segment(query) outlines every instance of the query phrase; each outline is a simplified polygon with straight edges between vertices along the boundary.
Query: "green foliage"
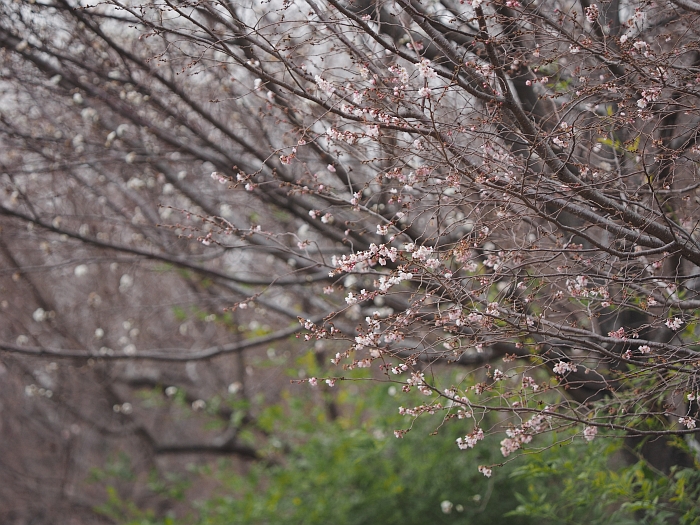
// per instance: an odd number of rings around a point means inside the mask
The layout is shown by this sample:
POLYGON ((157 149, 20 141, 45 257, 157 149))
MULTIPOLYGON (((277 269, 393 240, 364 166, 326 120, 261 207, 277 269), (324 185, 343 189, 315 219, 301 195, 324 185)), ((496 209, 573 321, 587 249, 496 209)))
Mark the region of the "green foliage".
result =
MULTIPOLYGON (((374 383, 340 382, 334 389, 309 391, 315 399, 311 400, 297 394, 286 396, 282 403, 264 408, 258 416, 259 428, 270 436, 263 451, 272 460, 267 464, 255 464, 243 475, 223 462, 214 470, 201 471, 199 475, 218 478, 221 487, 207 500, 193 503, 193 515, 183 517, 181 521, 158 521, 152 513, 139 510, 131 503, 121 499, 114 487, 108 486, 108 502, 97 510, 119 523, 153 525, 175 524, 222 525, 249 524, 364 524, 368 523, 437 524, 488 524, 500 522, 503 514, 516 508, 515 493, 527 490, 524 482, 509 476, 510 467, 496 470, 490 479, 477 471, 477 466, 500 461, 497 443, 487 438, 473 450, 459 451, 454 439, 474 429, 472 420, 454 421, 437 429, 442 420, 440 416, 425 417, 412 424, 412 419, 397 413, 396 387, 374 383), (393 430, 410 428, 404 439, 394 438, 393 430), (333 402, 339 416, 331 419, 327 403, 333 402), (443 512, 442 502, 451 502, 450 513, 443 512)), ((165 497, 182 500, 184 488, 182 482, 150 477, 149 488, 165 497)), ((514 525, 535 523, 525 515, 509 520, 514 525)), ((410 401, 420 404, 426 398, 416 393, 410 401)), ((251 444, 260 447, 260 441, 251 434, 251 444)))
MULTIPOLYGON (((136 480, 136 476, 133 471, 129 457, 122 451, 113 458, 101 469, 92 469, 88 482, 93 483, 106 483, 105 487, 106 499, 102 504, 94 508, 95 512, 110 519, 111 521, 125 525, 176 525, 171 516, 158 520, 153 510, 140 508, 135 504, 122 496, 118 487, 132 485, 136 480)), ((180 477, 168 474, 161 476, 154 471, 150 475, 147 483, 148 487, 154 494, 158 494, 170 500, 179 501, 183 499, 188 483, 180 477)))
POLYGON ((96 468, 91 469, 90 476, 88 480, 91 483, 97 483, 106 480, 118 480, 130 482, 134 481, 134 475, 128 454, 121 452, 106 463, 105 467, 100 469, 96 468))
MULTIPOLYGON (((477 471, 478 465, 498 462, 496 442, 484 441, 475 450, 459 451, 454 440, 472 429, 473 422, 447 424, 435 435, 430 435, 441 421, 438 416, 418 421, 404 439, 395 439, 392 430, 410 425, 410 420, 396 414, 396 400, 389 396, 386 385, 374 385, 362 390, 355 384, 349 384, 336 399, 343 399, 338 409, 342 415, 332 421, 321 407, 312 408, 295 396, 290 398, 287 412, 277 407, 266 410, 263 417, 266 429, 272 429, 288 443, 290 451, 276 467, 257 465, 243 478, 225 470, 218 473, 225 487, 224 494, 201 504, 198 523, 203 525, 256 524, 344 524, 391 523, 413 524, 436 523, 490 524, 498 521, 517 504, 514 493, 525 488, 524 483, 508 476, 508 468, 500 470, 489 480, 477 471), (452 504, 451 512, 444 513, 440 504, 446 500, 452 504)), ((534 523, 523 515, 509 522, 515 524, 534 523)))
POLYGON ((596 440, 590 443, 579 442, 562 446, 555 444, 545 452, 531 455, 513 474, 515 478, 527 481, 527 493, 518 495, 521 504, 509 516, 529 517, 543 524, 573 524, 606 525, 612 523, 618 525, 679 523, 685 525, 700 524, 700 470, 675 468, 666 476, 641 459, 632 465, 611 468, 611 464, 623 463, 624 440, 596 440))
POLYGON ((167 473, 163 475, 159 475, 156 471, 152 471, 149 476, 148 483, 148 487, 153 493, 161 495, 170 500, 177 501, 184 501, 186 492, 191 483, 182 476, 171 473, 167 473))
MULTIPOLYGON (((406 525, 431 523, 476 525, 506 522, 510 525, 586 524, 595 525, 667 524, 700 525, 700 470, 675 468, 666 476, 642 460, 628 464, 635 451, 625 450, 625 439, 596 439, 589 444, 569 435, 552 435, 549 448, 539 453, 526 454, 493 470, 492 478, 485 478, 476 467, 502 462, 497 439, 488 437, 472 450, 459 451, 454 440, 473 430, 474 420, 453 420, 442 426, 441 415, 423 416, 416 421, 398 414, 397 404, 418 405, 427 399, 416 392, 397 398, 394 384, 361 381, 339 381, 335 388, 308 389, 283 396, 283 402, 261 408, 256 417, 258 430, 269 436, 262 446, 258 432, 243 427, 238 440, 258 448, 270 461, 253 465, 244 473, 224 462, 196 474, 220 482, 214 494, 203 501, 190 502, 191 513, 177 520, 169 517, 164 521, 120 498, 116 486, 133 479, 127 458, 121 455, 96 474, 94 480, 107 483, 107 502, 96 510, 118 523, 152 525, 334 524, 401 523, 406 525), (395 439, 393 430, 410 429, 403 439, 395 439)), ((155 495, 186 503, 186 482, 165 476, 150 476, 148 486, 155 495)), ((309 373, 320 372, 317 362, 306 355, 295 362, 309 373)), ((497 422, 480 421, 484 429, 497 422)), ((679 438, 673 446, 687 446, 679 438)))
POLYGON ((138 508, 134 503, 124 500, 113 486, 106 486, 107 500, 108 501, 94 509, 97 513, 109 518, 113 521, 119 523, 126 525, 150 525, 156 523, 163 525, 169 525, 173 524, 172 519, 168 518, 156 522, 153 511, 145 511, 138 508))

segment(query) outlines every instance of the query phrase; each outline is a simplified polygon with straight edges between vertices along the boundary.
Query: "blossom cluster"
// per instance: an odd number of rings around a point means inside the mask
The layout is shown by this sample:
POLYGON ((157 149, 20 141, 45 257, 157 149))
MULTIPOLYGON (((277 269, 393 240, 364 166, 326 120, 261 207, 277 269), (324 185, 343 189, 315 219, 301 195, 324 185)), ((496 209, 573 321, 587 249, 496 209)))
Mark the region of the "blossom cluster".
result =
POLYGON ((590 23, 594 23, 597 19, 599 15, 599 9, 597 5, 595 4, 590 4, 590 6, 586 7, 585 10, 585 14, 586 18, 590 23))
POLYGON ((522 384, 523 388, 528 388, 528 387, 532 388, 535 393, 539 388, 539 387, 536 382, 532 377, 526 376, 524 375, 522 379, 522 384))
POLYGON ((294 147, 289 155, 281 155, 279 158, 281 163, 285 165, 290 165, 295 158, 296 158, 297 149, 298 148, 294 147))
POLYGON ((465 396, 460 396, 455 389, 446 389, 444 392, 444 396, 448 398, 449 402, 448 406, 458 405, 459 407, 457 410, 456 415, 458 419, 462 419, 469 418, 473 417, 473 411, 469 408, 464 408, 469 406, 469 399, 465 396))
POLYGON ((309 341, 314 338, 319 340, 338 335, 340 331, 332 325, 327 328, 319 326, 312 321, 298 316, 298 321, 304 328, 310 332, 304 335, 304 340, 309 341))
POLYGON ((329 127, 326 132, 326 135, 332 140, 339 141, 343 141, 351 145, 356 143, 359 138, 358 134, 348 131, 340 131, 333 127, 329 127))
POLYGON ((391 372, 396 375, 398 375, 408 370, 409 366, 404 363, 401 364, 391 368, 391 372))
POLYGON ((405 67, 397 65, 393 65, 388 68, 390 72, 395 75, 395 78, 393 79, 394 83, 399 84, 406 85, 409 81, 409 77, 408 72, 405 67))
POLYGON ((508 428, 505 433, 508 437, 501 441, 501 452, 504 457, 508 456, 519 449, 525 444, 530 443, 534 435, 542 432, 546 429, 547 425, 548 416, 541 413, 532 416, 532 418, 524 423, 519 427, 508 428))
POLYGON ((484 476, 489 477, 492 475, 492 469, 482 465, 478 467, 478 471, 484 475, 484 476))
POLYGON ((406 251, 411 253, 411 256, 414 261, 423 262, 428 268, 433 269, 438 268, 440 264, 439 260, 430 258, 434 251, 432 247, 425 246, 421 246, 416 248, 415 244, 411 243, 406 246, 406 251))
POLYGON ((651 103, 657 100, 660 96, 661 92, 661 88, 649 88, 641 92, 641 98, 637 100, 637 105, 640 109, 644 109, 651 103))
POLYGON ((321 76, 315 75, 315 81, 319 88, 329 97, 333 95, 336 90, 332 83, 325 80, 321 76))
POLYGON ((609 299, 610 295, 606 287, 602 286, 594 288, 588 288, 589 278, 583 274, 575 278, 575 280, 571 280, 567 279, 566 283, 567 289, 571 296, 574 297, 590 298, 600 297, 606 300, 609 299))
POLYGON ((680 417, 679 419, 679 423, 683 425, 688 429, 692 429, 696 428, 696 420, 690 417, 680 417))
POLYGON ((418 71, 421 78, 426 78, 424 79, 429 80, 437 77, 437 73, 435 71, 431 66, 430 60, 424 59, 416 65, 418 71))
POLYGON ((483 431, 480 427, 476 427, 472 432, 464 436, 457 439, 456 442, 459 448, 463 450, 474 447, 478 442, 478 441, 483 440, 485 436, 483 431))
POLYGON ((406 390, 410 389, 411 386, 416 386, 421 393, 425 395, 430 395, 433 393, 426 383, 424 377, 424 373, 417 373, 413 372, 408 380, 407 379, 406 386, 407 386, 406 390))
POLYGON ((448 309, 446 315, 442 315, 436 319, 435 324, 437 326, 442 326, 446 325, 451 322, 454 322, 456 326, 461 326, 465 324, 465 319, 462 313, 462 307, 455 305, 448 309))
POLYGON ((224 184, 229 181, 226 177, 221 174, 217 172, 212 172, 211 174, 211 178, 217 181, 221 184, 224 184))
POLYGON ((676 318, 666 320, 665 324, 668 328, 672 330, 676 330, 680 329, 683 323, 681 319, 676 317, 676 318))
POLYGON ((608 332, 608 336, 614 339, 623 340, 621 341, 626 341, 627 339, 625 332, 625 327, 621 327, 617 330, 608 332))
POLYGON ((553 368, 553 372, 558 375, 562 376, 569 372, 577 372, 577 367, 575 364, 563 361, 559 361, 553 368))
POLYGON ((381 335, 376 333, 369 333, 371 334, 360 335, 355 337, 355 344, 353 345, 356 350, 360 350, 366 347, 372 347, 378 345, 381 337, 381 335))
POLYGON ((583 435, 585 440, 590 442, 591 441, 596 437, 598 430, 599 429, 595 426, 587 426, 584 428, 583 435))
POLYGON ((360 302, 363 302, 372 298, 376 295, 376 292, 369 292, 363 288, 358 294, 354 294, 353 292, 349 292, 345 299, 346 303, 350 306, 354 305, 360 302))
POLYGON ((341 272, 362 272, 367 271, 369 267, 378 263, 383 266, 386 265, 387 259, 393 263, 397 260, 398 254, 398 250, 394 247, 389 247, 384 244, 378 245, 372 243, 368 250, 348 255, 344 255, 339 258, 334 255, 331 261, 336 270, 330 272, 329 276, 332 277, 341 272))
POLYGON ((502 252, 498 254, 488 253, 486 260, 483 262, 484 266, 491 268, 496 271, 501 267, 503 263, 502 257, 502 252))
MULTIPOLYGON (((371 118, 381 123, 408 129, 409 125, 399 117, 393 116, 378 109, 374 108, 358 107, 351 104, 341 104, 340 109, 342 113, 365 119, 371 118)), ((378 127, 375 126, 375 130, 366 132, 368 136, 374 135, 378 136, 378 127)), ((353 101, 361 100, 362 94, 358 92, 357 96, 353 95, 353 101)))
POLYGON ((444 407, 439 403, 432 405, 421 405, 411 408, 406 408, 402 406, 398 409, 400 415, 407 415, 417 417, 423 413, 434 414, 438 411, 444 407))
POLYGON ((483 152, 482 159, 482 170, 484 173, 483 179, 488 173, 488 179, 495 182, 500 181, 510 182, 516 179, 516 172, 514 168, 517 164, 516 159, 508 151, 493 144, 487 142, 481 146, 483 152))
POLYGON ((400 270, 399 269, 398 274, 390 276, 382 276, 375 283, 380 292, 387 292, 391 287, 400 283, 403 281, 412 279, 414 274, 400 270))
POLYGON ((390 180, 394 179, 404 184, 409 185, 414 184, 416 180, 416 176, 415 172, 409 172, 409 175, 404 174, 402 167, 397 167, 385 173, 384 177, 390 180))

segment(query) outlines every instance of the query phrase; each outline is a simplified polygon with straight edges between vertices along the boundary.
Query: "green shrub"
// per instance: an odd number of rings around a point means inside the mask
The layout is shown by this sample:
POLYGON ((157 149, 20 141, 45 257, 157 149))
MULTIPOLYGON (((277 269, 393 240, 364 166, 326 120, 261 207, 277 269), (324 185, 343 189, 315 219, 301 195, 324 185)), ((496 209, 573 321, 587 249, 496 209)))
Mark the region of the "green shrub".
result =
MULTIPOLYGON (((605 440, 597 439, 590 443, 577 442, 563 446, 556 445, 541 453, 528 456, 513 474, 515 478, 527 482, 527 492, 517 496, 522 504, 508 515, 533 518, 542 524, 568 524, 607 525, 613 523, 617 525, 678 523, 683 525, 700 524, 700 470, 674 467, 668 475, 655 469, 643 458, 631 465, 611 469, 611 464, 623 462, 624 440, 605 440)), ((628 450, 625 458, 634 457, 635 450, 628 450)), ((679 438, 675 445, 685 447, 679 438)))

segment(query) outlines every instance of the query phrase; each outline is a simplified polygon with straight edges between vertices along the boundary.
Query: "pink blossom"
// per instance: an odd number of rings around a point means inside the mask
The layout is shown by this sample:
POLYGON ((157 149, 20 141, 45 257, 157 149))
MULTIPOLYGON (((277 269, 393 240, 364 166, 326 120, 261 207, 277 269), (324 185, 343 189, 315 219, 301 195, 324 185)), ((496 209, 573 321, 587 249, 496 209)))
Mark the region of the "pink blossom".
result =
POLYGON ((484 475, 484 476, 489 477, 492 475, 492 469, 484 466, 479 466, 478 469, 478 471, 484 475))
POLYGON ((424 59, 416 66, 419 72, 419 75, 423 78, 429 79, 436 78, 437 74, 431 66, 431 61, 424 59))
POLYGON ((590 6, 585 8, 585 12, 586 18, 590 23, 594 23, 597 19, 599 15, 599 9, 597 5, 595 4, 591 4, 590 6))
POLYGON ((675 318, 671 319, 667 319, 665 323, 668 328, 672 330, 678 330, 682 325, 682 320, 679 318, 675 318))
POLYGON ((678 423, 685 425, 687 429, 692 429, 696 428, 696 420, 690 417, 680 417, 678 421, 680 422, 678 423))
POLYGON ((576 372, 578 367, 574 364, 568 362, 560 361, 554 365, 553 370, 555 374, 559 375, 563 375, 569 372, 576 372))
POLYGON ((477 426, 472 433, 465 435, 464 438, 457 438, 456 442, 459 448, 463 450, 474 447, 477 443, 479 441, 484 439, 484 433, 482 429, 477 426))
POLYGON ((212 172, 211 174, 211 178, 217 181, 222 184, 226 183, 227 181, 226 177, 217 172, 212 172))
POLYGON ((527 388, 530 387, 534 390, 532 391, 537 391, 539 387, 538 386, 535 380, 531 377, 527 376, 523 376, 522 381, 523 388, 527 388))
POLYGON ((327 96, 332 96, 336 89, 332 84, 324 79, 317 75, 315 78, 315 82, 322 91, 324 91, 327 96))
POLYGON ((623 341, 627 339, 625 335, 625 331, 624 327, 620 327, 618 330, 609 332, 608 336, 614 339, 623 340, 623 341))
POLYGON ((597 427, 593 426, 586 426, 583 432, 584 438, 589 442, 593 440, 596 436, 598 431, 597 427))

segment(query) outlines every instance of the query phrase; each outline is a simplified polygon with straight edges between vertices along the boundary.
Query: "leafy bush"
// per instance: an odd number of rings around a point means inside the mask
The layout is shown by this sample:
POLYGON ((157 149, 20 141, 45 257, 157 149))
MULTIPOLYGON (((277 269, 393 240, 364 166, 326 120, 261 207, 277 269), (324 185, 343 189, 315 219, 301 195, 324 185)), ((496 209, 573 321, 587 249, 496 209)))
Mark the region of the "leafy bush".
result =
MULTIPOLYGON (((477 472, 477 465, 497 462, 495 442, 471 451, 459 451, 455 444, 459 425, 444 427, 430 437, 440 419, 420 418, 403 439, 395 439, 392 430, 406 426, 406 419, 396 413, 396 403, 387 393, 386 385, 376 385, 362 390, 351 384, 338 397, 341 416, 331 422, 321 409, 308 410, 309 406, 295 397, 290 400, 291 417, 278 417, 275 431, 292 445, 282 464, 270 467, 258 464, 243 478, 225 470, 219 473, 226 488, 226 495, 213 498, 201 505, 199 523, 210 525, 254 523, 297 524, 328 524, 400 523, 404 524, 445 523, 491 524, 517 505, 515 493, 526 488, 524 482, 510 478, 506 467, 490 480, 477 472)), ((519 515, 512 523, 532 523, 529 518, 519 515)))
MULTIPOLYGON (((525 463, 514 472, 513 477, 527 482, 527 493, 517 495, 521 503, 515 511, 510 512, 509 516, 528 517, 540 523, 606 525, 612 523, 617 525, 678 523, 687 525, 700 523, 700 470, 675 467, 668 474, 658 471, 642 459, 628 466, 612 469, 610 464, 621 463, 625 454, 628 458, 636 451, 627 449, 624 441, 596 440, 590 443, 575 443, 566 447, 555 445, 543 453, 530 455, 525 463)), ((678 439, 673 445, 685 448, 685 443, 678 439)))
MULTIPOLYGON (((587 443, 572 434, 553 434, 548 445, 540 435, 537 445, 547 447, 540 453, 527 453, 497 469, 489 479, 478 472, 477 467, 502 462, 496 437, 489 435, 473 450, 460 451, 454 441, 472 429, 475 422, 468 420, 442 426, 440 416, 424 416, 416 420, 397 414, 396 387, 380 383, 340 382, 333 390, 311 389, 309 397, 297 392, 275 405, 268 406, 257 416, 258 426, 269 435, 264 453, 268 460, 255 464, 244 473, 225 462, 198 472, 200 476, 216 478, 220 484, 216 494, 203 501, 191 502, 191 514, 178 520, 171 516, 160 522, 155 515, 119 498, 118 491, 108 486, 109 501, 98 510, 115 521, 131 525, 174 525, 181 523, 204 525, 267 524, 340 524, 391 523, 414 524, 435 523, 475 525, 497 523, 507 518, 509 525, 542 524, 699 524, 700 470, 675 467, 666 475, 641 459, 629 465, 630 457, 642 457, 622 439, 596 439, 587 443), (395 439, 393 430, 411 428, 402 439, 395 439)), ((156 483, 151 483, 163 497, 183 500, 183 485, 163 479, 156 483)), ((124 458, 120 458, 118 471, 109 466, 95 479, 124 478, 124 458)), ((685 442, 676 437, 671 445, 688 450, 685 442)), ((419 404, 423 397, 415 391, 408 399, 419 404)), ((480 421, 486 427, 499 422, 480 421)))
MULTIPOLYGON (((206 500, 192 503, 192 515, 176 520, 171 516, 164 521, 120 498, 114 487, 108 487, 109 502, 97 510, 117 522, 132 525, 195 523, 204 525, 265 524, 339 524, 398 523, 407 524, 441 523, 478 525, 498 522, 506 512, 515 510, 518 503, 515 493, 527 491, 525 480, 511 478, 512 467, 505 466, 488 479, 478 472, 477 465, 499 462, 498 445, 487 438, 474 450, 460 451, 455 443, 457 437, 471 430, 473 422, 440 427, 439 416, 419 418, 402 440, 394 438, 393 430, 410 426, 412 420, 396 412, 395 388, 382 384, 362 384, 339 384, 333 391, 338 417, 330 419, 327 407, 296 394, 281 404, 269 407, 260 414, 259 421, 269 434, 267 453, 270 461, 255 464, 244 474, 222 461, 215 469, 201 469, 198 475, 218 478, 221 486, 217 494, 206 500)), ((523 513, 510 519, 513 525, 535 523, 523 513)), ((161 494, 167 494, 168 481, 159 483, 161 494)), ((327 403, 331 402, 330 393, 316 392, 327 403)), ((104 470, 101 480, 111 476, 104 470)))

